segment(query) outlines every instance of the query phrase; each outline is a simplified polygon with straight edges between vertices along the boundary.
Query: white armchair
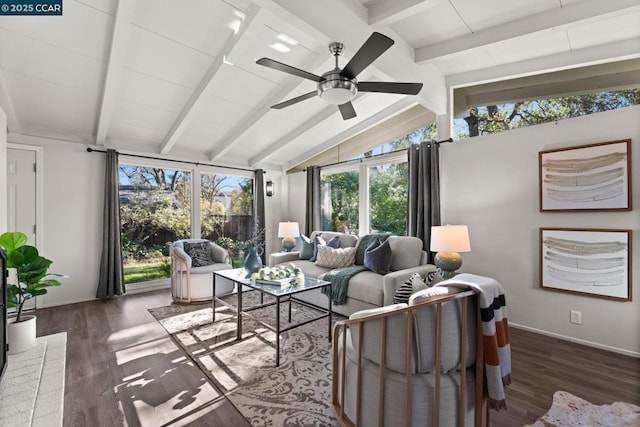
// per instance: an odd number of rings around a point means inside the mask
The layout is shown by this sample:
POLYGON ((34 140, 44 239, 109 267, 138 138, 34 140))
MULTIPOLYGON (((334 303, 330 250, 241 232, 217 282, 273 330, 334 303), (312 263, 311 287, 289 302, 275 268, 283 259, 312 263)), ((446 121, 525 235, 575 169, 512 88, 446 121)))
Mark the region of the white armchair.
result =
POLYGON ((409 304, 399 304, 361 311, 351 315, 350 319, 337 322, 334 328, 333 353, 333 404, 340 426, 489 426, 486 397, 483 391, 483 368, 481 330, 480 312, 477 307, 477 297, 474 291, 462 291, 454 288, 436 288, 441 295, 433 295, 433 287, 413 295, 409 304))
MULTIPOLYGON (((227 250, 216 244, 204 239, 186 239, 173 242, 170 246, 171 266, 171 282, 172 296, 176 302, 194 302, 211 300, 213 295, 213 272, 218 270, 231 269, 230 258, 227 250), (200 243, 205 242, 209 244, 213 263, 201 266, 193 266, 193 259, 184 249, 184 242, 193 243, 200 243)), ((219 280, 216 284, 216 296, 227 294, 233 291, 234 285, 231 281, 219 280)))

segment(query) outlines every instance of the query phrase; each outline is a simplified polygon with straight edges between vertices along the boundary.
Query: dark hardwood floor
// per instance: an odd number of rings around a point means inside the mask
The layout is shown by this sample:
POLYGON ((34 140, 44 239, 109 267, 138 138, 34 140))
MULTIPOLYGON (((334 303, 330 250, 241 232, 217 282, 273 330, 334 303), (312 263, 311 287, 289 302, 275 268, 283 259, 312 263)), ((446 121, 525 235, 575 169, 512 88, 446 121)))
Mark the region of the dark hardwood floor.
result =
MULTIPOLYGON (((146 309, 171 304, 169 290, 37 310, 38 336, 67 331, 67 353, 64 426, 247 426, 247 422, 191 362, 146 309)), ((597 404, 624 401, 640 405, 640 359, 629 357, 513 328, 511 328, 513 384, 507 388, 508 412, 491 413, 492 425, 502 427, 521 426, 533 422, 550 408, 554 391, 564 390, 597 404)))

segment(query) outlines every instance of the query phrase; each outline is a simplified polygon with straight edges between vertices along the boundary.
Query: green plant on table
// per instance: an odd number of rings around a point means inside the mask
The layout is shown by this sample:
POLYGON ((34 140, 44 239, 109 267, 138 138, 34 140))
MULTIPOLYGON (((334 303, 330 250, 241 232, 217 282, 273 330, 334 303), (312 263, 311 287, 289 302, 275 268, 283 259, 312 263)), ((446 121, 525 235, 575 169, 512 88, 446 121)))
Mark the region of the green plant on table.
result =
POLYGON ((27 239, 26 234, 19 232, 6 232, 0 236, 0 244, 5 250, 7 254, 7 268, 16 268, 18 284, 12 284, 7 287, 7 307, 17 307, 16 323, 21 321, 22 310, 25 302, 33 297, 43 295, 47 293, 47 287, 62 285, 59 281, 48 277, 52 276, 65 277, 64 275, 55 273, 47 273, 52 261, 40 255, 38 251, 34 246, 26 245, 27 239))

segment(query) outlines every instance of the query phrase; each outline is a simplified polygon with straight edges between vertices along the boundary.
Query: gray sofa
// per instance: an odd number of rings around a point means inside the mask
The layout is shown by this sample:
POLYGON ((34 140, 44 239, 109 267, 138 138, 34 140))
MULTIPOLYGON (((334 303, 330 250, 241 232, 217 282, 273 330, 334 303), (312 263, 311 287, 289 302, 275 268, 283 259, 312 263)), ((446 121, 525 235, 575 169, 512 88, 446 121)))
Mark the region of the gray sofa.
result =
MULTIPOLYGON (((349 316, 356 311, 384 306, 392 304, 395 292, 401 285, 415 273, 419 273, 424 278, 428 273, 436 270, 435 266, 427 263, 427 253, 421 249, 423 245, 421 239, 415 237, 399 236, 389 236, 389 242, 392 252, 392 259, 391 272, 385 275, 378 274, 369 270, 360 272, 349 280, 346 304, 332 305, 334 311, 345 316, 349 316)), ((307 277, 322 278, 331 268, 321 267, 308 260, 299 259, 299 251, 272 253, 269 257, 269 266, 274 266, 291 263, 299 267, 307 277)), ((320 235, 327 241, 338 235, 340 248, 349 247, 357 247, 360 240, 355 236, 342 233, 322 231, 315 231, 310 235, 312 242, 316 235, 320 235)), ((314 290, 297 294, 296 298, 321 306, 327 307, 328 297, 319 290, 314 290)))

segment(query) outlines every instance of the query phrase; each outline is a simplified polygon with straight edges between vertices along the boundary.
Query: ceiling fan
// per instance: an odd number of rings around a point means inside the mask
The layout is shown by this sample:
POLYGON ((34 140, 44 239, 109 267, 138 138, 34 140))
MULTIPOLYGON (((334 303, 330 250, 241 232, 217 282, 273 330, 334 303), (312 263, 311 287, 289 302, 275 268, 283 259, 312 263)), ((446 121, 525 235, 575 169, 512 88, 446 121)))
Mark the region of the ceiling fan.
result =
POLYGON ((356 113, 351 102, 358 92, 375 92, 417 95, 422 88, 422 83, 370 82, 358 82, 356 77, 368 66, 394 44, 393 40, 379 32, 374 32, 342 70, 338 65, 338 58, 344 50, 344 44, 337 42, 329 43, 329 49, 335 58, 335 68, 319 76, 269 58, 261 58, 255 62, 261 65, 313 81, 317 83, 317 90, 295 97, 272 106, 275 109, 281 109, 313 97, 317 95, 330 104, 337 105, 344 120, 356 117, 356 113))

